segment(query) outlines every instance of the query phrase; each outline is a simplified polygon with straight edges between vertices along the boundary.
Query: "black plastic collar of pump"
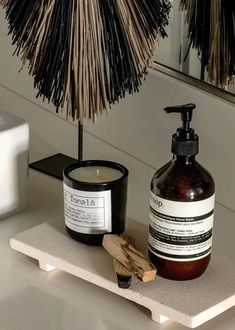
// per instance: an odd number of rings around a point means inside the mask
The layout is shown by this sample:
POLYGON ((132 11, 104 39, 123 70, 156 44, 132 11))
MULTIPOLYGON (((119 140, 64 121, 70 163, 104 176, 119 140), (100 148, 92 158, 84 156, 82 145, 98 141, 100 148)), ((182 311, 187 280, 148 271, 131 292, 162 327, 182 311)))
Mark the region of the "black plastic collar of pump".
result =
POLYGON ((170 107, 163 109, 168 113, 180 113, 182 121, 182 127, 177 129, 177 131, 172 137, 172 148, 171 150, 173 154, 180 156, 192 156, 198 154, 199 150, 199 139, 192 128, 190 128, 190 123, 192 119, 193 110, 197 109, 195 104, 185 104, 187 105, 182 105, 170 107))
POLYGON ((197 135, 195 134, 192 140, 181 140, 177 137, 177 133, 172 136, 172 146, 171 150, 173 154, 180 156, 191 156, 195 155, 199 153, 199 139, 197 135))

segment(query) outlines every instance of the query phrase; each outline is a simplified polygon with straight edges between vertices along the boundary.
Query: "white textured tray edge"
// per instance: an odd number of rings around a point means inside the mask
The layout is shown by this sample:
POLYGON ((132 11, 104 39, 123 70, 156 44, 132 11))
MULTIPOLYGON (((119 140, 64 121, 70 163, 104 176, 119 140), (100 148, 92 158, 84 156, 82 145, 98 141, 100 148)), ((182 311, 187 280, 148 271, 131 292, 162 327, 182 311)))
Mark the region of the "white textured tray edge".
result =
MULTIPOLYGON (((20 241, 15 238, 10 238, 10 244, 11 248, 28 256, 39 261, 39 266, 41 262, 41 264, 47 267, 40 267, 43 271, 58 269, 73 275, 107 290, 120 296, 136 303, 140 305, 145 307, 151 311, 153 321, 160 323, 164 323, 170 319, 172 321, 183 324, 190 328, 193 328, 205 322, 197 319, 197 316, 191 318, 183 313, 177 312, 177 318, 175 314, 175 310, 143 296, 129 289, 129 290, 120 289, 117 284, 102 277, 98 275, 92 274, 86 271, 81 268, 67 263, 62 261, 58 258, 50 255, 20 241), (164 314, 168 314, 167 318, 164 314)), ((210 319, 206 319, 207 322, 210 319)))
POLYGON ((232 296, 220 303, 212 307, 197 315, 192 321, 192 328, 198 327, 199 326, 210 320, 226 311, 227 310, 235 306, 235 296, 232 296), (210 314, 210 316, 208 319, 208 314, 210 314))

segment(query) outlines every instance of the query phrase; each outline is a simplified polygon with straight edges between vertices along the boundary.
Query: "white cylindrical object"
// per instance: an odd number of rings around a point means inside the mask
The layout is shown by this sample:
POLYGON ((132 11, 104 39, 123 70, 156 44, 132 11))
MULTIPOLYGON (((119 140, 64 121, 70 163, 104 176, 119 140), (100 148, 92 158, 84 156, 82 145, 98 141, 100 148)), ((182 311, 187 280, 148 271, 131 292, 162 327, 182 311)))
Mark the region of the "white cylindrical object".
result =
POLYGON ((0 172, 0 218, 2 218, 19 211, 23 209, 27 206, 28 166, 29 152, 29 127, 26 121, 13 114, 0 111, 0 157, 1 161, 0 172))

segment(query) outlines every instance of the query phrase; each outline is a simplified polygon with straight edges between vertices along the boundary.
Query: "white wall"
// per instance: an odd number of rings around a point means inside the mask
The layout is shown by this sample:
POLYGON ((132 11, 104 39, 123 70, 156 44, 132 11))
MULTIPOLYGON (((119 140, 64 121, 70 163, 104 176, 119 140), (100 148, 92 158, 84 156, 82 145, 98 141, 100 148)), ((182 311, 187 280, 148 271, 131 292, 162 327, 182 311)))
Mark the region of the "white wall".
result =
MULTIPOLYGON (((154 171, 171 158, 170 150, 171 136, 180 123, 179 116, 175 115, 166 115, 162 110, 165 106, 190 102, 195 102, 198 106, 198 110, 195 115, 193 125, 200 137, 200 154, 198 158, 202 164, 209 169, 215 178, 217 190, 217 201, 230 208, 235 210, 234 201, 234 191, 235 181, 234 172, 235 150, 234 146, 235 136, 235 108, 233 104, 228 103, 160 73, 152 71, 145 82, 141 91, 138 95, 128 97, 113 108, 109 116, 102 116, 96 124, 90 123, 85 123, 85 158, 94 158, 115 160, 127 166, 130 171, 128 206, 128 216, 143 222, 148 222, 149 194, 149 184, 154 171)), ((0 109, 13 112, 24 118, 29 122, 31 130, 31 153, 30 157, 32 160, 59 151, 72 156, 76 156, 77 140, 77 130, 75 126, 58 117, 52 107, 35 98, 36 93, 33 89, 33 81, 27 74, 27 69, 19 74, 20 60, 11 56, 13 49, 6 34, 6 25, 1 15, 0 27, 0 109)))

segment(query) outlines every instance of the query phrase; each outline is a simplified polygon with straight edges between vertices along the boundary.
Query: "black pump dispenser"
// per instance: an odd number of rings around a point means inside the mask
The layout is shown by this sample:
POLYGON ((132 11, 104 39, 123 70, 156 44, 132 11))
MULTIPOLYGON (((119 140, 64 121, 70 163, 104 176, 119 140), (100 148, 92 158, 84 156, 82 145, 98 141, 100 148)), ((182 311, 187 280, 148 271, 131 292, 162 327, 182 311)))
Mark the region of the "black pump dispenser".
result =
POLYGON ((197 134, 196 136, 194 129, 190 128, 190 124, 192 117, 193 112, 196 108, 196 104, 187 104, 183 105, 168 107, 164 109, 167 113, 181 113, 182 127, 178 128, 176 132, 172 137, 172 153, 179 156, 192 156, 198 154, 199 150, 199 139, 197 134))

